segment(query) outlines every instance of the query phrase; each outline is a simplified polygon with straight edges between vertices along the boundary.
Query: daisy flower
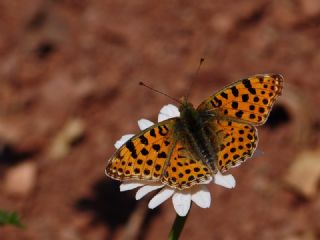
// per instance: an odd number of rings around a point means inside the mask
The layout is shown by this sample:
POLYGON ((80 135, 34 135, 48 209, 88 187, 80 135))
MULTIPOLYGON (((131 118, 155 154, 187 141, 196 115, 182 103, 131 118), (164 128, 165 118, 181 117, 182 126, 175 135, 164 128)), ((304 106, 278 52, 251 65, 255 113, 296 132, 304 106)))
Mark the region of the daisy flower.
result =
MULTIPOLYGON (((155 182, 137 181, 129 181, 123 182, 120 186, 120 191, 126 191, 136 189, 138 188, 135 196, 136 200, 139 200, 151 192, 157 190, 161 190, 149 201, 148 207, 152 210, 170 198, 172 198, 173 205, 176 212, 181 218, 188 214, 192 202, 202 208, 209 208, 211 204, 211 195, 206 185, 212 183, 218 184, 227 188, 235 188, 235 178, 231 175, 223 175, 219 172, 212 177, 212 178, 201 184, 196 185, 188 189, 180 190, 168 187, 160 182, 154 183, 155 182)), ((180 116, 180 113, 177 107, 171 104, 168 104, 161 109, 158 118, 158 122, 171 118, 180 116)), ((155 124, 147 119, 140 119, 138 122, 139 129, 143 130, 155 124)), ((128 134, 123 136, 115 143, 115 147, 118 149, 134 135, 132 134, 128 134)))

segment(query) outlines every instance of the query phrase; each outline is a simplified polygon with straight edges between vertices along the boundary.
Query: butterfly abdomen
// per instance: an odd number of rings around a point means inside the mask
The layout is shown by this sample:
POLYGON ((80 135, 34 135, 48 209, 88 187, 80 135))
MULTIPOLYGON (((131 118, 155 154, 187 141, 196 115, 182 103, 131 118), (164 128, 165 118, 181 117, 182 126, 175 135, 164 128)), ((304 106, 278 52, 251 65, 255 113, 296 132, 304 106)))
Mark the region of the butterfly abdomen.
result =
POLYGON ((191 104, 187 103, 183 103, 180 109, 180 121, 176 125, 177 133, 180 135, 179 138, 184 140, 186 145, 189 146, 196 158, 199 159, 212 166, 216 155, 215 151, 213 147, 210 143, 210 139, 208 137, 204 128, 203 118, 201 117, 201 113, 195 110, 191 104))

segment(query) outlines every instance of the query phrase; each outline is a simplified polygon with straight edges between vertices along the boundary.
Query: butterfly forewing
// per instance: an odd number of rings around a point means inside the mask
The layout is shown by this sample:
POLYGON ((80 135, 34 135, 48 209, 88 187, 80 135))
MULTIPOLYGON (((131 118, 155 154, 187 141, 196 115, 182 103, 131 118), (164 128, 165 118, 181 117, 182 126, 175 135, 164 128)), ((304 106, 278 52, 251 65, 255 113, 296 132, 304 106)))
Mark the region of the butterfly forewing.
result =
POLYGON ((151 127, 143 131, 129 140, 121 147, 118 150, 108 162, 106 169, 106 174, 112 178, 119 180, 131 180, 136 179, 156 181, 161 178, 165 164, 169 156, 173 146, 173 127, 175 119, 173 118, 154 125, 151 127))
POLYGON ((283 86, 283 79, 281 75, 275 74, 264 74, 262 75, 256 75, 236 82, 226 87, 212 96, 210 97, 199 105, 198 110, 211 112, 223 117, 224 116, 229 119, 233 119, 237 121, 246 122, 255 125, 263 124, 266 120, 273 104, 276 99, 281 93, 283 86))

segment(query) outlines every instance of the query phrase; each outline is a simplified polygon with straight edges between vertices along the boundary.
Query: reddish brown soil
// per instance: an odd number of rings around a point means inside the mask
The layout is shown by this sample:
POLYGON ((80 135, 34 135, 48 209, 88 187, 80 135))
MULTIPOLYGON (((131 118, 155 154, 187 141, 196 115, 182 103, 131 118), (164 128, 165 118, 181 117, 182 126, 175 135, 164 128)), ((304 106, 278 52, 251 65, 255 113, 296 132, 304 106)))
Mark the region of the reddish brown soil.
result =
MULTIPOLYGON (((118 183, 107 178, 104 174, 105 161, 114 151, 113 143, 123 134, 137 132, 137 120, 143 117, 155 120, 160 107, 171 101, 167 98, 138 86, 140 80, 175 97, 185 95, 202 56, 206 59, 191 93, 191 101, 196 105, 206 97, 230 82, 258 73, 274 72, 283 74, 286 82, 284 92, 266 125, 259 130, 259 149, 265 153, 231 171, 237 181, 236 189, 229 190, 214 185, 210 186, 214 202, 209 210, 193 206, 181 239, 301 239, 305 236, 320 238, 320 196, 307 200, 298 196, 284 186, 283 179, 291 162, 302 149, 316 146, 320 141, 320 112, 317 105, 320 99, 320 81, 319 77, 320 61, 320 3, 316 0, 248 1, 124 1, 32 0, 25 2, 10 0, 0 0, 0 131, 1 158, 0 169, 0 208, 20 212, 26 228, 22 230, 11 227, 0 228, 0 239, 30 239, 34 240, 55 239, 120 239, 126 230, 128 221, 134 212, 141 208, 134 199, 134 192, 118 193, 118 183), (35 162, 38 170, 35 186, 27 196, 13 196, 7 193, 2 183, 6 172, 25 161, 35 162), (48 155, 51 142, 68 121, 74 118, 81 119, 85 124, 84 136, 73 145, 69 153, 60 159, 53 159, 48 155)), ((171 202, 167 201, 157 211, 148 211, 138 239, 166 239, 175 215, 171 202)))

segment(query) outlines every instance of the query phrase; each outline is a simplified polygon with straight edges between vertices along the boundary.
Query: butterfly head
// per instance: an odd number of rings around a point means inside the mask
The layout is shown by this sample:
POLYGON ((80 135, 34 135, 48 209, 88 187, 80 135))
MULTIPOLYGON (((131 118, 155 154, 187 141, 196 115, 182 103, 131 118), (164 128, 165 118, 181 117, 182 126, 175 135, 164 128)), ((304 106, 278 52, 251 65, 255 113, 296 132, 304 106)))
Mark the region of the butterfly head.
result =
POLYGON ((182 109, 190 108, 194 109, 194 105, 193 107, 192 103, 189 102, 186 97, 181 97, 179 100, 180 104, 179 108, 180 112, 184 110, 182 109))
POLYGON ((187 99, 183 97, 183 98, 180 99, 181 104, 180 105, 179 107, 180 115, 183 119, 186 116, 194 115, 196 111, 193 105, 188 101, 187 100, 187 99))

